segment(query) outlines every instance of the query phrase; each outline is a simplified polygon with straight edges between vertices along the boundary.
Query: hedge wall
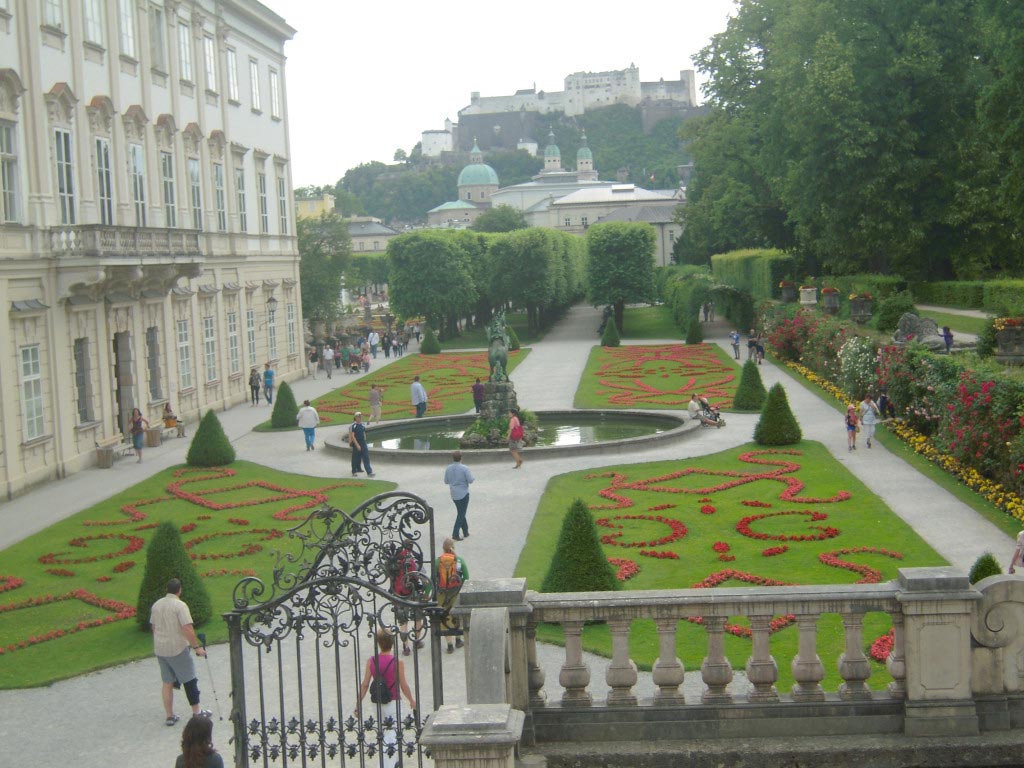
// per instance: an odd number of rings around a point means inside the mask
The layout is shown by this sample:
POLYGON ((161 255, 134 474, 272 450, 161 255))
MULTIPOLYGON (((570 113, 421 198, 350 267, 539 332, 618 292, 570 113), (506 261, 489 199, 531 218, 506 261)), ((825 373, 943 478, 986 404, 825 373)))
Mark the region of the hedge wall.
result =
POLYGON ((942 281, 932 282, 913 283, 910 288, 917 303, 960 308, 980 308, 983 304, 985 283, 981 281, 942 281))
POLYGON ((853 274, 855 275, 829 276, 821 279, 821 283, 837 287, 844 296, 865 291, 873 295, 876 300, 885 298, 908 288, 907 280, 900 277, 875 274, 853 274))
POLYGON ((1024 311, 1024 280, 1000 280, 984 282, 982 307, 987 310, 998 313, 1008 312, 1012 314, 1018 314, 1024 311))
POLYGON ((716 281, 750 293, 757 299, 768 299, 779 295, 778 283, 786 278, 798 282, 799 260, 796 256, 775 249, 745 249, 711 256, 712 273, 716 281))

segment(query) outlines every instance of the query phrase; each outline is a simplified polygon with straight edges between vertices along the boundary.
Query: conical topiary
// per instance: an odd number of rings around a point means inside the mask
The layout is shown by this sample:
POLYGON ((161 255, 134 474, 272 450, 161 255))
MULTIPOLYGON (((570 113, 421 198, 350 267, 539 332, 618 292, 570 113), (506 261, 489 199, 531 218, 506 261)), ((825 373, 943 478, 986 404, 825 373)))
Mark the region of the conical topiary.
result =
POLYGON ((803 438, 799 425, 791 411, 785 391, 781 384, 776 383, 769 391, 761 415, 754 432, 754 441, 760 445, 771 446, 779 446, 796 444, 803 438))
POLYGON ((208 410, 200 422, 187 452, 186 463, 190 466, 202 467, 223 466, 231 463, 236 459, 235 451, 223 430, 219 420, 213 410, 208 410))
POLYGON ((995 575, 1001 575, 1003 571, 999 563, 991 553, 986 552, 976 560, 969 573, 969 583, 974 584, 983 579, 995 575))
POLYGON ((430 327, 426 327, 420 347, 420 353, 429 355, 438 354, 442 351, 439 340, 430 327))
POLYGON ((521 347, 521 343, 514 329, 511 325, 507 325, 506 330, 509 341, 509 351, 519 350, 521 347))
POLYGON ((619 582, 601 547, 595 524, 586 503, 581 499, 575 499, 564 518, 553 560, 541 587, 542 592, 610 591, 619 589, 619 582))
POLYGON ((156 601, 166 595, 168 582, 173 578, 180 579, 182 586, 181 599, 188 605, 195 627, 205 624, 212 616, 212 601, 185 548, 179 530, 173 522, 165 521, 158 526, 147 548, 145 570, 138 597, 136 618, 141 629, 148 632, 151 608, 156 601))
POLYGON ((271 418, 271 426, 275 428, 295 428, 298 408, 292 389, 287 382, 282 382, 276 392, 275 402, 271 418))
POLYGON ((743 364, 740 380, 733 401, 733 409, 743 411, 760 411, 764 404, 767 393, 760 376, 759 369, 753 360, 748 360, 743 364))
POLYGON ((698 344, 703 343, 703 338, 700 320, 694 317, 691 321, 687 330, 685 341, 686 344, 698 344))
POLYGON ((601 338, 601 344, 605 347, 617 347, 621 345, 621 340, 615 320, 614 315, 610 315, 607 319, 601 338))

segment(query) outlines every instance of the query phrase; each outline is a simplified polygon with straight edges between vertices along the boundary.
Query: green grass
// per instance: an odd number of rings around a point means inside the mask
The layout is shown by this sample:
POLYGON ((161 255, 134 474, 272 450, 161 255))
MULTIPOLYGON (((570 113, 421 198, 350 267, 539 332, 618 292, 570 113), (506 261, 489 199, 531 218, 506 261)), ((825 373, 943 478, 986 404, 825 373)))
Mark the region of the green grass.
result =
POLYGON ((957 314, 934 311, 922 311, 920 316, 933 319, 941 330, 943 326, 949 326, 954 334, 963 333, 977 335, 981 334, 987 323, 985 319, 957 314))
MULTIPOLYGON (((486 328, 482 327, 464 328, 460 335, 454 338, 441 341, 442 351, 454 351, 458 350, 488 348, 489 344, 486 328)), ((521 345, 531 344, 542 340, 550 326, 540 329, 538 333, 530 333, 528 327, 528 320, 525 312, 507 313, 506 320, 516 333, 521 345)))
POLYGON ((608 348, 598 346, 592 350, 585 367, 574 400, 575 408, 685 409, 693 393, 704 394, 712 404, 727 408, 731 405, 740 374, 738 364, 716 344, 689 345, 673 344, 669 345, 636 345, 608 348))
MULTIPOLYGON (((294 526, 320 504, 315 495, 280 499, 281 490, 310 492, 318 489, 329 505, 350 511, 365 499, 395 487, 392 482, 354 481, 294 475, 242 461, 232 464, 235 476, 195 481, 191 478, 223 474, 223 470, 190 470, 187 477, 174 477, 179 467, 166 470, 1 552, 0 578, 16 577, 25 581, 20 587, 6 590, 0 599, 1 608, 48 596, 59 597, 78 590, 135 607, 145 566, 145 549, 110 558, 137 537, 147 544, 155 523, 169 520, 178 525, 196 525, 182 535, 204 580, 213 602, 214 619, 202 629, 213 644, 227 639, 227 629, 219 614, 231 608, 231 592, 245 571, 269 580, 274 562, 271 552, 295 546, 287 537, 269 538, 294 526), (192 500, 176 497, 171 485, 181 486, 178 492, 195 495, 198 491, 224 490, 192 500), (40 558, 52 553, 58 561, 76 561, 99 556, 94 562, 41 563, 40 558), (132 504, 145 518, 132 521, 123 509, 132 504), (253 554, 237 554, 250 544, 262 548, 253 554), (244 485, 251 482, 267 483, 278 489, 244 485), (214 510, 201 502, 233 506, 214 510), (65 570, 73 575, 54 575, 47 570, 65 570), (310 508, 286 512, 289 508, 304 504, 310 508), (134 562, 120 573, 114 567, 134 562), (194 540, 210 534, 215 538, 200 542, 194 540)), ((72 598, 35 606, 0 610, 0 688, 6 689, 44 685, 76 675, 152 655, 152 637, 139 629, 134 617, 74 632, 76 624, 112 615, 116 612, 72 598), (65 636, 14 650, 8 647, 57 630, 65 630, 65 636)))
MULTIPOLYGON (((610 499, 599 495, 603 489, 632 502, 623 509, 593 509, 595 520, 623 515, 658 515, 682 521, 688 530, 684 537, 649 550, 674 552, 679 559, 658 559, 639 555, 639 548, 604 544, 606 556, 635 560, 641 571, 625 583, 625 589, 669 589, 694 586, 713 573, 732 569, 795 584, 852 584, 862 575, 822 564, 818 554, 856 547, 882 548, 902 554, 901 560, 876 552, 844 555, 843 560, 877 569, 883 581, 895 578, 898 568, 942 565, 945 561, 817 442, 804 441, 796 447, 798 456, 782 451, 763 457, 771 462, 791 461, 800 467, 775 479, 751 479, 733 487, 712 491, 711 487, 743 475, 762 473, 779 468, 740 461, 740 454, 759 450, 754 444, 686 461, 614 466, 553 477, 541 501, 514 574, 527 579, 529 588, 539 588, 553 554, 562 518, 574 498, 580 497, 592 505, 613 505, 610 499), (754 531, 771 535, 817 534, 823 526, 838 529, 838 535, 824 540, 800 541, 755 540, 736 531, 741 518, 789 510, 826 513, 827 520, 813 521, 803 514, 769 517, 749 523, 754 531), (791 502, 783 499, 786 478, 797 478, 805 486, 791 502), (735 561, 722 562, 712 545, 724 541, 735 561), (762 554, 766 548, 784 545, 790 549, 771 558, 762 554), (835 497, 846 490, 849 500, 830 503, 812 500, 835 497), (742 500, 772 505, 768 507, 743 505, 742 500), (701 514, 704 506, 714 507, 713 514, 701 514)), ((826 666, 825 688, 832 690, 841 682, 835 661, 843 650, 844 637, 839 616, 825 614, 819 622, 818 652, 826 666)), ((621 542, 652 541, 670 531, 662 521, 620 519, 608 521, 622 528, 598 527, 600 534, 622 533, 621 542)), ((698 669, 707 648, 704 629, 686 622, 678 624, 677 650, 687 669, 698 669)), ((771 635, 772 652, 778 662, 780 691, 792 685, 790 662, 797 650, 797 628, 791 625, 771 635)), ((636 621, 630 639, 631 657, 646 670, 657 657, 657 637, 651 621, 636 621)), ((610 640, 606 628, 592 625, 584 631, 584 647, 595 653, 610 656, 610 640)), ((742 668, 751 651, 750 639, 726 634, 726 653, 735 668, 742 668)), ((890 626, 884 614, 868 614, 864 624, 864 649, 890 626)), ((882 665, 873 662, 872 687, 880 687, 889 681, 882 665)), ((537 636, 547 641, 560 642, 558 627, 543 627, 537 636)), ((728 579, 726 586, 745 586, 744 582, 728 579)), ((747 624, 736 617, 735 625, 747 624)))
POLYGON ((643 307, 627 307, 624 311, 623 322, 624 328, 620 330, 620 337, 624 340, 669 339, 681 339, 682 335, 675 323, 670 309, 665 305, 643 307))
MULTIPOLYGON (((408 355, 347 385, 340 387, 312 401, 319 414, 322 426, 350 422, 355 411, 363 412, 368 422, 370 410, 368 396, 372 384, 380 384, 384 391, 382 414, 383 420, 411 418, 416 414, 410 400, 410 386, 415 375, 419 375, 428 395, 428 417, 466 413, 473 408, 471 388, 477 377, 486 382, 489 375, 487 352, 453 352, 436 355, 408 355)), ((507 370, 511 371, 523 361, 530 350, 522 349, 509 353, 507 370)), ((269 419, 253 429, 258 432, 277 431, 290 431, 293 429, 276 430, 271 427, 269 419)))

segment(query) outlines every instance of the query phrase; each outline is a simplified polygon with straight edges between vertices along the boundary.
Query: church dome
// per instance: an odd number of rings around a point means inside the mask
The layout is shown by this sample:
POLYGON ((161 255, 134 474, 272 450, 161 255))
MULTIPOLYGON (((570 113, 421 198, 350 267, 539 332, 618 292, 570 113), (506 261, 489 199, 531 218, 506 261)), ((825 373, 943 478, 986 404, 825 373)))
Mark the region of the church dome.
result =
POLYGON ((584 160, 592 160, 593 158, 592 152, 589 147, 581 146, 577 152, 577 161, 584 160))
POLYGON ((482 162, 480 163, 475 163, 465 166, 460 173, 457 182, 457 186, 483 186, 488 185, 499 186, 499 181, 498 176, 495 170, 490 166, 482 162))

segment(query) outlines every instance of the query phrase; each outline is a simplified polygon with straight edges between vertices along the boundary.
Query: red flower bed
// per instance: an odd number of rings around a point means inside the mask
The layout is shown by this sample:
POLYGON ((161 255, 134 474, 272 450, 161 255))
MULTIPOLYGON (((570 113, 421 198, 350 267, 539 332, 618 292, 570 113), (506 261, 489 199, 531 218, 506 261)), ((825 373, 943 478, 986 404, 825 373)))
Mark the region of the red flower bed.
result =
POLYGON ((762 556, 766 557, 770 557, 780 555, 784 553, 789 549, 788 545, 780 545, 782 546, 771 547, 766 549, 762 551, 762 556))
POLYGON ((70 546, 87 548, 89 541, 112 539, 119 539, 128 541, 127 545, 117 552, 79 558, 73 558, 61 557, 67 553, 62 552, 45 554, 38 559, 43 565, 58 564, 76 564, 94 562, 104 559, 110 559, 122 557, 140 550, 145 546, 145 539, 127 534, 101 534, 96 536, 79 537, 69 541, 70 546))
POLYGON ((41 643, 91 628, 130 618, 135 615, 135 608, 122 602, 100 598, 94 594, 83 589, 79 589, 60 595, 49 594, 33 597, 19 602, 0 605, 0 613, 16 611, 73 599, 109 612, 108 615, 98 618, 80 621, 73 625, 63 628, 55 629, 41 635, 32 635, 25 639, 0 648, 0 654, 14 652, 41 643))
POLYGON ((670 533, 658 539, 638 542, 623 542, 619 540, 624 536, 621 531, 600 536, 602 543, 624 547, 653 547, 667 544, 684 537, 687 533, 687 527, 680 521, 658 515, 620 515, 609 518, 601 518, 595 521, 597 525, 608 528, 623 529, 622 525, 613 523, 612 520, 645 520, 663 523, 671 529, 670 533))
POLYGON ((854 583, 879 583, 883 579, 880 571, 869 566, 842 560, 838 555, 861 554, 878 554, 895 559, 903 559, 903 554, 882 548, 870 547, 854 547, 818 554, 819 561, 828 566, 848 570, 863 576, 854 583))
POLYGON ((638 554, 645 556, 658 559, 673 559, 678 560, 679 558, 678 554, 674 552, 665 550, 666 551, 640 550, 638 554))
POLYGON ((45 572, 58 577, 66 578, 75 577, 75 572, 67 569, 59 568, 47 568, 45 572))
POLYGON ((120 563, 114 566, 113 571, 116 573, 122 573, 127 571, 136 566, 136 562, 131 560, 127 560, 120 563))
POLYGON ((720 553, 725 553, 730 551, 730 545, 725 542, 721 541, 717 541, 712 545, 713 551, 720 553))
POLYGON ((880 636, 871 644, 869 654, 872 659, 881 663, 885 663, 890 655, 894 647, 894 630, 890 629, 888 632, 880 636))
POLYGON ((828 515, 824 513, 801 510, 784 511, 744 517, 736 525, 737 532, 749 538, 761 540, 792 541, 810 541, 830 539, 839 535, 839 530, 833 527, 817 526, 810 526, 819 530, 817 534, 768 534, 756 532, 750 527, 753 522, 771 517, 798 515, 808 516, 813 521, 819 521, 827 519, 828 515))
POLYGON ((21 587, 24 583, 23 579, 13 576, 0 576, 0 593, 13 590, 21 587))
POLYGON ((616 578, 621 581, 626 581, 639 573, 639 565, 634 561, 623 558, 608 558, 608 562, 617 567, 616 578))
MULTIPOLYGON (((277 529, 255 528, 248 530, 217 532, 208 534, 186 541, 184 545, 187 551, 192 549, 198 545, 214 539, 239 535, 254 534, 262 534, 261 541, 268 541, 283 537, 284 533, 277 529)), ((252 555, 262 550, 262 545, 250 541, 237 551, 229 553, 189 553, 192 560, 217 560, 252 555)))

